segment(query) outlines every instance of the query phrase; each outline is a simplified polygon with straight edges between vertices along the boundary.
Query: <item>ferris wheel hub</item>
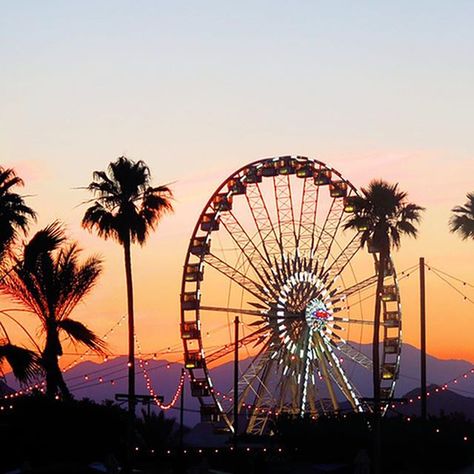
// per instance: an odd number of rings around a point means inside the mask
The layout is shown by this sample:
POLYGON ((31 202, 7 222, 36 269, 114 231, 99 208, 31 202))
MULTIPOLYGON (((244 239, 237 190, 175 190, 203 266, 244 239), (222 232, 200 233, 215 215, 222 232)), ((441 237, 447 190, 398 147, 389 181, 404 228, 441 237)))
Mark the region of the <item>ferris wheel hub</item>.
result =
POLYGON ((319 328, 323 326, 329 321, 333 319, 333 315, 324 302, 318 298, 313 298, 306 307, 305 314, 305 318, 308 326, 312 327, 319 328))

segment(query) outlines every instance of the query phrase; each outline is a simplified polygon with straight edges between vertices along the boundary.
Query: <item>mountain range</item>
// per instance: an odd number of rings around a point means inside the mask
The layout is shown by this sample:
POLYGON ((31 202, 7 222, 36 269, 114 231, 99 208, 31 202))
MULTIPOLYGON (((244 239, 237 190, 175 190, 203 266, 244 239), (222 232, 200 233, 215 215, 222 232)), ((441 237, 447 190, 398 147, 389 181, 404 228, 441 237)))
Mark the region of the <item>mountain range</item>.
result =
MULTIPOLYGON (((459 411, 474 420, 474 379, 474 374, 470 376, 470 370, 474 367, 472 363, 462 360, 446 360, 427 355, 427 373, 428 383, 438 387, 457 378, 457 383, 448 383, 448 390, 437 393, 431 390, 428 405, 429 414, 438 414, 442 411, 449 413, 459 411), (467 378, 462 377, 467 373, 467 378)), ((65 380, 76 398, 88 398, 99 402, 108 399, 114 399, 116 393, 127 393, 127 359, 123 356, 100 363, 85 361, 78 364, 65 374, 65 380)), ((400 413, 415 413, 420 409, 416 398, 419 393, 420 350, 405 343, 402 353, 399 379, 396 388, 396 397, 412 398, 414 402, 408 406, 400 407, 400 413)), ((163 395, 165 403, 173 397, 181 375, 181 366, 166 360, 155 360, 151 359, 147 361, 146 369, 156 394, 163 395)), ((362 396, 371 397, 371 372, 361 367, 347 362, 346 369, 349 379, 354 381, 362 396)), ((232 385, 233 363, 229 362, 215 368, 212 373, 214 387, 226 393, 232 385)), ((199 405, 198 400, 190 396, 189 384, 185 384, 185 423, 192 426, 199 421, 199 405)), ((136 380, 137 394, 148 394, 145 380, 137 362, 137 376, 136 380)), ((11 374, 6 374, 6 382, 9 387, 18 388, 17 384, 11 374)), ((370 354, 371 345, 362 345, 360 351, 370 354)), ((250 361, 243 360, 240 367, 246 367, 250 361)), ((171 416, 177 417, 175 406, 171 416)), ((9 388, 0 386, 0 392, 9 388)))

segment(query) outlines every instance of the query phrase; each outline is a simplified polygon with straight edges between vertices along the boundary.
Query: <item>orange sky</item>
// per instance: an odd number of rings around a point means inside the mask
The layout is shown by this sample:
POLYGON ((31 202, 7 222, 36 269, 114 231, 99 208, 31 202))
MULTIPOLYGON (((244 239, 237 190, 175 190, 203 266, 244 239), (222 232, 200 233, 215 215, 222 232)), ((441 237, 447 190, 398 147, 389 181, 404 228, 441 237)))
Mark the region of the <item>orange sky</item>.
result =
MULTIPOLYGON (((472 127, 474 120, 472 2, 426 7, 421 3, 364 2, 356 6, 302 2, 296 7, 285 1, 232 3, 208 0, 192 6, 170 2, 105 2, 11 2, 0 17, 0 53, 4 67, 0 80, 0 164, 14 167, 25 180, 28 203, 39 212, 38 228, 58 219, 65 222, 72 237, 80 241, 86 254, 99 253, 105 258, 105 271, 95 291, 77 309, 73 316, 85 322, 101 336, 126 312, 122 250, 116 243, 103 241, 79 228, 87 193, 77 188, 89 184, 94 170, 100 170, 121 154, 148 162, 157 184, 170 183, 176 196, 174 216, 166 216, 145 247, 132 249, 136 297, 137 335, 146 353, 179 344, 179 294, 182 267, 190 234, 205 202, 224 178, 248 162, 264 157, 293 154, 314 157, 331 165, 359 187, 378 177, 398 183, 409 193, 410 200, 427 208, 417 241, 406 239, 394 258, 399 270, 415 265, 421 255, 433 266, 474 284, 474 242, 464 242, 447 231, 450 208, 465 201, 465 194, 473 190, 474 158, 472 127)), ((474 306, 428 273, 428 351, 436 356, 473 360, 474 306)), ((401 284, 405 341, 418 346, 418 285, 414 274, 401 284)), ((126 334, 124 325, 109 338, 112 353, 126 352, 126 334)), ((35 324, 25 315, 22 320, 35 333, 35 324)), ((474 300, 473 289, 467 286, 462 290, 474 300)))
MULTIPOLYGON (((404 238, 402 248, 393 256, 399 271, 415 265, 420 256, 424 256, 428 264, 471 283, 474 279, 471 262, 473 243, 463 241, 448 232, 447 222, 450 207, 464 199, 463 194, 467 187, 468 163, 450 167, 450 175, 443 174, 441 161, 426 153, 399 153, 368 155, 339 155, 334 154, 329 164, 333 165, 356 185, 364 184, 369 178, 382 176, 391 181, 400 182, 400 186, 408 191, 411 200, 427 208, 417 241, 404 238)), ((175 194, 175 213, 164 218, 157 232, 151 236, 146 246, 133 248, 133 263, 136 298, 137 332, 143 351, 149 353, 172 347, 179 351, 173 357, 179 357, 180 344, 179 327, 179 298, 182 266, 189 239, 196 220, 205 202, 216 187, 231 171, 244 162, 227 165, 207 175, 177 177, 173 186, 175 194)), ((80 228, 79 223, 85 207, 76 205, 88 197, 85 191, 63 189, 65 209, 58 216, 59 205, 50 219, 46 208, 49 204, 40 196, 46 187, 53 187, 52 193, 59 195, 50 181, 32 167, 26 168, 18 162, 17 171, 28 179, 25 193, 34 195, 28 201, 41 211, 40 226, 59 216, 67 222, 70 234, 81 242, 85 254, 100 253, 105 261, 104 273, 96 289, 75 311, 74 317, 85 322, 101 336, 126 312, 122 248, 112 241, 106 242, 80 228)), ((471 332, 474 328, 473 306, 431 273, 427 272, 428 352, 443 358, 461 358, 474 361, 471 332)), ((405 342, 418 346, 418 274, 414 273, 401 282, 404 327, 403 332, 405 342)), ((126 353, 126 329, 123 325, 109 337, 111 353, 126 353)), ((472 288, 457 285, 471 299, 474 295, 472 288)), ((22 314, 21 320, 33 329, 32 318, 22 314)), ((12 306, 5 302, 3 307, 12 306)))

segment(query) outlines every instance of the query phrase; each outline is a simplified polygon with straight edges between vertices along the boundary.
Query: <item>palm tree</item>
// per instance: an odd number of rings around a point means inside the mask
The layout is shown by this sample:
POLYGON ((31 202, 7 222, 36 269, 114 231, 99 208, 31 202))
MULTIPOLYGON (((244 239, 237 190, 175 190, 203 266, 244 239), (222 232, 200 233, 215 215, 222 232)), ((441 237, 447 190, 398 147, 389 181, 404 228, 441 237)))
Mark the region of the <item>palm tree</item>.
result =
POLYGON ((129 411, 133 422, 135 408, 135 385, 134 312, 132 274, 131 265, 131 243, 144 244, 150 231, 154 230, 163 215, 173 210, 171 202, 173 192, 166 186, 152 187, 149 167, 142 161, 135 162, 123 156, 109 164, 107 171, 94 171, 93 180, 86 188, 94 194, 93 205, 87 209, 82 221, 83 227, 91 231, 95 229, 98 235, 107 239, 111 238, 123 246, 124 252, 128 314, 128 379, 129 411))
POLYGON ((450 228, 451 232, 456 232, 460 235, 463 240, 470 238, 470 239, 474 239, 474 192, 466 194, 467 200, 464 206, 457 206, 452 209, 453 214, 450 220, 450 228))
POLYGON ((28 229, 30 219, 35 220, 37 215, 31 208, 26 205, 22 196, 12 191, 12 188, 23 185, 23 181, 18 177, 13 169, 9 168, 6 169, 0 166, 0 257, 4 256, 5 252, 9 246, 17 236, 19 231, 25 233, 28 229))
MULTIPOLYGON (((29 220, 36 220, 36 214, 31 208, 26 205, 22 196, 13 192, 13 188, 20 186, 24 184, 21 178, 17 176, 14 170, 10 168, 4 168, 0 166, 0 266, 4 268, 4 258, 7 251, 20 232, 26 233, 29 226, 29 220)), ((4 338, 0 340, 0 368, 6 359, 16 378, 21 382, 26 382, 32 378, 37 368, 37 361, 33 352, 25 348, 14 345, 10 340, 6 328, 1 324, 2 331, 4 334, 4 338)))
POLYGON ((75 343, 80 343, 99 353, 103 353, 105 343, 83 324, 70 318, 71 313, 79 302, 92 290, 101 272, 101 260, 96 257, 89 257, 83 264, 79 263, 80 250, 76 243, 67 243, 63 228, 57 221, 42 230, 38 231, 28 243, 23 246, 21 255, 12 257, 14 265, 12 269, 0 284, 0 292, 11 297, 28 311, 39 318, 41 330, 45 337, 44 345, 39 355, 39 362, 46 375, 46 394, 53 397, 59 392, 65 399, 71 396, 60 369, 58 359, 62 354, 61 333, 68 337, 75 343))
MULTIPOLYGON (((417 230, 416 225, 421 219, 421 212, 425 209, 415 204, 407 202, 407 193, 399 190, 397 184, 390 184, 382 180, 372 180, 366 188, 362 188, 363 196, 359 196, 354 199, 355 212, 344 225, 344 229, 353 229, 362 230, 361 242, 362 246, 367 245, 372 252, 378 253, 378 275, 374 314, 374 324, 372 353, 373 365, 373 389, 374 397, 375 435, 376 443, 380 443, 380 362, 379 353, 380 331, 381 301, 385 276, 388 269, 391 249, 400 247, 402 234, 417 238, 417 230)), ((380 468, 380 445, 375 450, 374 468, 376 473, 380 468)))

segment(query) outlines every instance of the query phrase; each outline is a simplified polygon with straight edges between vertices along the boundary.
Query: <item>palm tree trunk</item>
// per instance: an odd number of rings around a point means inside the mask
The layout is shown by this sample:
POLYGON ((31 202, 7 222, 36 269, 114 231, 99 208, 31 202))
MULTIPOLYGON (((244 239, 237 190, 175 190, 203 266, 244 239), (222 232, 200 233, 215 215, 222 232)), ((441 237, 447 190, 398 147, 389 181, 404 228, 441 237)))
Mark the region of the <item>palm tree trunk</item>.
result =
POLYGON ((57 388, 57 378, 52 365, 50 358, 45 354, 43 354, 43 367, 46 373, 46 396, 53 399, 56 394, 57 388))
POLYGON ((72 399, 72 397, 71 393, 68 388, 64 379, 63 374, 60 369, 58 362, 56 357, 57 376, 58 382, 58 387, 63 397, 63 399, 68 399, 68 400, 72 399))
POLYGON ((135 349, 134 338, 135 334, 134 327, 134 314, 133 291, 133 287, 131 265, 131 259, 130 236, 128 233, 123 242, 127 292, 128 318, 128 407, 128 443, 126 468, 126 472, 131 472, 132 468, 132 457, 134 440, 135 410, 135 349))
POLYGON ((128 403, 129 411, 134 413, 135 405, 135 350, 134 337, 135 333, 134 328, 134 312, 133 291, 133 287, 131 265, 131 258, 130 239, 129 235, 123 245, 124 246, 125 268, 126 278, 127 296, 128 318, 128 391, 129 399, 128 403))
POLYGON ((384 284, 385 270, 387 260, 386 251, 382 250, 380 254, 377 285, 374 314, 374 325, 372 350, 373 372, 373 399, 374 421, 374 438, 373 473, 378 474, 381 472, 381 411, 380 388, 380 354, 379 350, 380 340, 380 324, 381 314, 382 296, 384 284))
POLYGON ((58 390, 60 391, 64 399, 68 399, 72 398, 69 390, 65 382, 59 366, 58 355, 61 354, 61 348, 57 331, 57 326, 52 326, 47 329, 45 349, 42 354, 43 367, 46 373, 46 393, 48 397, 53 398, 57 395, 58 390))

